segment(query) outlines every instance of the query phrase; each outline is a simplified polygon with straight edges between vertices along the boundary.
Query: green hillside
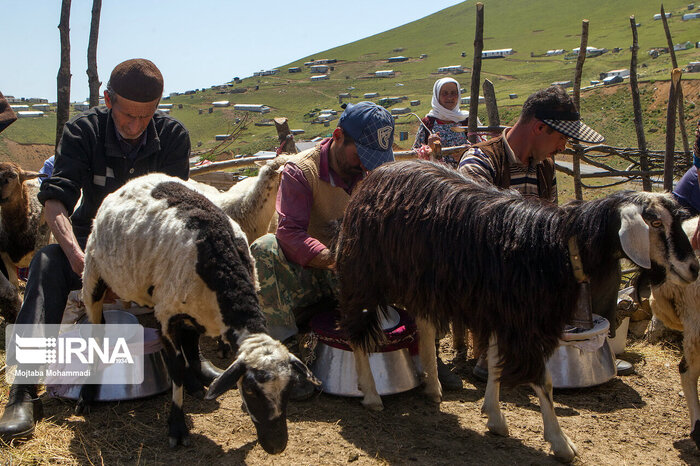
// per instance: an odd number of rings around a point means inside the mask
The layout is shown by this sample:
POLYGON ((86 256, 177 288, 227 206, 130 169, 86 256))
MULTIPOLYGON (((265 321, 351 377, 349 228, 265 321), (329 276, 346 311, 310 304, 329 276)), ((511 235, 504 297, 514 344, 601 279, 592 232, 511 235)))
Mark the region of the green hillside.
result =
MULTIPOLYGON (((421 100, 410 109, 422 117, 429 109, 432 85, 441 75, 436 73, 438 67, 451 65, 472 66, 475 16, 475 1, 467 1, 408 24, 337 48, 326 50, 279 67, 279 74, 265 77, 249 77, 224 90, 201 90, 191 95, 176 95, 168 101, 174 104, 172 114, 189 128, 195 151, 214 147, 214 135, 229 132, 236 118, 242 116, 230 107, 209 112, 212 101, 225 100, 235 103, 265 104, 273 109, 269 114, 251 114, 253 122, 280 116, 288 117, 291 128, 305 130, 304 138, 327 135, 338 122, 332 121, 328 127, 310 123, 320 109, 332 108, 340 111, 338 93, 351 93, 350 103, 363 100, 364 93, 377 92, 380 98, 391 96, 408 98, 392 107, 409 107, 409 100, 421 100), (311 72, 304 62, 323 58, 336 59, 328 80, 310 82, 311 72), (373 78, 372 72, 391 68, 397 75, 392 78, 373 78), (409 61, 389 64, 386 59, 397 54, 409 57, 409 61), (299 73, 288 73, 288 68, 297 66, 303 70, 299 73)), ((643 90, 647 125, 653 132, 649 136, 652 147, 662 148, 665 105, 658 108, 654 82, 669 79, 671 57, 666 53, 653 60, 647 52, 650 48, 666 46, 662 22, 651 19, 659 11, 660 3, 635 0, 602 1, 485 0, 484 49, 513 48, 517 52, 507 58, 483 60, 482 79, 487 78, 494 83, 503 122, 512 122, 517 116, 521 104, 530 93, 553 82, 573 79, 575 60, 557 56, 540 56, 550 49, 572 49, 579 46, 582 18, 590 20, 588 45, 611 51, 586 60, 583 77, 584 86, 605 71, 618 68, 629 68, 631 37, 629 17, 634 14, 639 26, 639 71, 641 80, 647 82, 643 90), (508 94, 518 94, 517 99, 510 99, 508 94)), ((584 94, 582 112, 588 122, 605 125, 600 128, 612 145, 636 145, 628 87, 627 82, 613 89, 597 90, 584 94)), ((41 120, 27 119, 18 121, 0 136, 22 143, 52 143, 55 118, 53 113, 41 120)), ((687 11, 688 0, 672 0, 665 3, 666 11, 673 15, 669 20, 674 43, 700 41, 700 19, 681 21, 681 15, 687 11)), ((275 127, 250 125, 232 149, 237 153, 249 153, 277 146, 275 127)), ((397 119, 397 131, 409 131, 408 141, 396 142, 404 149, 411 145, 417 126, 416 118, 403 116, 397 119)), ((698 118, 698 90, 694 86, 686 95, 687 124, 698 118)), ((676 52, 680 67, 700 59, 700 48, 676 52)), ((471 74, 467 72, 453 76, 468 90, 470 86, 471 74)), ((699 79, 700 73, 688 74, 682 79, 699 79)), ((0 139, 0 154, 4 147, 0 139)))

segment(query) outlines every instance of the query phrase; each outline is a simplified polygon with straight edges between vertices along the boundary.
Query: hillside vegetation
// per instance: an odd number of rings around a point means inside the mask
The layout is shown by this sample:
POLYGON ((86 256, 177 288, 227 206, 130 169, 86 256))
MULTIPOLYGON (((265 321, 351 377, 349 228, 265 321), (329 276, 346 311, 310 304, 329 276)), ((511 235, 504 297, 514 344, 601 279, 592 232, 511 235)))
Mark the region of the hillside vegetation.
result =
MULTIPOLYGON (((175 96, 166 101, 174 104, 172 114, 186 125, 191 133, 194 151, 215 147, 214 135, 228 133, 241 115, 231 107, 209 111, 212 101, 225 100, 235 103, 265 104, 273 109, 269 114, 253 114, 252 123, 280 116, 288 117, 291 128, 306 131, 297 139, 328 135, 338 122, 332 120, 328 126, 311 123, 320 110, 330 108, 341 111, 337 95, 348 92, 352 97, 345 102, 364 100, 363 93, 378 92, 380 97, 407 97, 404 101, 391 107, 409 107, 409 100, 420 100, 420 105, 409 108, 422 117, 429 110, 432 85, 441 75, 436 73, 438 67, 451 65, 472 66, 475 16, 475 1, 467 1, 416 21, 346 45, 317 53, 280 66, 278 75, 245 78, 224 90, 206 89, 187 95, 175 96), (337 59, 327 81, 310 82, 311 72, 304 62, 323 58, 337 59), (373 78, 372 72, 392 68, 397 75, 392 78, 373 78), (386 58, 398 55, 409 57, 407 62, 388 63, 386 58), (288 73, 288 67, 301 66, 301 73, 288 73)), ((488 78, 494 83, 503 123, 512 123, 517 117, 522 102, 532 92, 553 82, 573 79, 575 61, 561 56, 541 57, 549 48, 570 50, 580 45, 581 19, 590 20, 589 45, 611 51, 586 60, 583 76, 584 86, 604 71, 629 67, 632 41, 629 17, 634 14, 639 26, 639 69, 646 126, 650 145, 658 149, 663 147, 668 86, 660 83, 668 80, 671 66, 668 53, 653 59, 647 53, 650 48, 666 46, 662 22, 652 20, 661 5, 655 2, 631 0, 606 1, 602 0, 550 2, 545 0, 485 0, 484 49, 513 48, 517 52, 507 58, 483 60, 482 79, 488 78), (508 94, 517 94, 518 98, 510 99, 508 94)), ((607 142, 614 145, 636 145, 629 85, 625 84, 583 93, 583 117, 607 137, 607 142)), ((20 120, 0 135, 0 155, 8 153, 2 137, 21 143, 53 143, 55 112, 44 118, 20 120)), ((681 15, 687 11, 688 0, 665 1, 674 43, 700 41, 700 20, 681 21, 681 15)), ((252 153, 277 147, 274 126, 256 126, 251 123, 232 149, 236 153, 252 153)), ((404 149, 411 147, 418 121, 410 115, 397 118, 397 145, 404 149), (408 132, 408 140, 399 141, 398 132, 408 132)), ((685 107, 689 128, 699 118, 697 85, 687 84, 685 107)), ((681 67, 700 59, 700 48, 676 52, 681 67)), ((472 75, 467 72, 454 76, 468 92, 472 75)), ((685 73, 683 79, 698 80, 700 73, 685 73)), ((484 121, 485 109, 481 106, 479 113, 484 121)))

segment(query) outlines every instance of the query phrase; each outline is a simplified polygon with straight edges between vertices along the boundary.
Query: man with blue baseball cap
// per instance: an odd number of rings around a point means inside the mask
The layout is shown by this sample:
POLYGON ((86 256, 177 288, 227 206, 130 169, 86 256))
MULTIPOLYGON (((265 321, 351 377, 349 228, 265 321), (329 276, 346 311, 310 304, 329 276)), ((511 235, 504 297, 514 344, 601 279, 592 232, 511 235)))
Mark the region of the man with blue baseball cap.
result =
MULTIPOLYGON (((360 102, 356 104, 348 104, 331 136, 314 147, 293 156, 283 169, 276 202, 276 209, 279 218, 276 233, 265 235, 251 244, 251 252, 255 259, 260 286, 259 297, 271 336, 288 344, 293 351, 298 353, 298 342, 296 336, 308 321, 316 309, 326 310, 334 307, 336 292, 335 263, 333 254, 329 249, 352 193, 367 173, 383 164, 394 160, 392 149, 394 132, 394 119, 386 109, 371 102, 360 102)), ((313 395, 314 387, 309 383, 294 386, 290 397, 294 400, 306 399, 313 395)))

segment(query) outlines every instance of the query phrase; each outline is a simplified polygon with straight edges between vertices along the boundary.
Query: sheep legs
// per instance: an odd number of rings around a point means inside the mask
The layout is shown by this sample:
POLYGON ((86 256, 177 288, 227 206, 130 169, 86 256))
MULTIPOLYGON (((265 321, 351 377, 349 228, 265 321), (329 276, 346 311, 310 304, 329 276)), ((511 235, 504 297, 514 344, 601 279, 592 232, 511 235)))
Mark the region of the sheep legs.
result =
POLYGON ((508 428, 504 414, 501 412, 499 403, 500 381, 501 368, 498 363, 499 362, 497 341, 495 335, 492 335, 489 340, 489 346, 487 350, 488 370, 488 377, 484 400, 481 411, 488 416, 487 427, 491 433, 504 436, 509 436, 508 428))
POLYGON ((436 331, 434 326, 424 319, 417 317, 416 321, 419 338, 419 355, 422 368, 424 375, 425 387, 424 392, 430 401, 440 403, 442 399, 442 388, 438 378, 435 342, 435 337, 436 331))
POLYGON ((695 442, 697 447, 700 448, 700 403, 698 400, 698 392, 697 385, 700 374, 700 361, 695 361, 692 357, 692 352, 697 349, 689 347, 690 342, 684 340, 685 354, 679 365, 683 393, 687 403, 690 417, 691 429, 691 437, 695 442))
POLYGON ((210 383, 224 372, 217 368, 201 354, 199 345, 200 335, 196 328, 181 327, 179 331, 179 339, 181 342, 181 349, 185 359, 186 367, 183 383, 187 393, 198 398, 203 398, 205 392, 204 387, 210 386, 210 383))
POLYGON ((577 455, 577 451, 576 447, 566 434, 563 433, 557 419, 554 409, 552 392, 553 392, 551 377, 548 370, 545 370, 545 379, 543 384, 531 384, 539 399, 544 427, 544 438, 551 444, 552 450, 555 456, 560 459, 567 462, 571 461, 577 455))
POLYGON ((370 410, 379 411, 383 410, 383 404, 377 391, 374 379, 370 367, 368 354, 359 347, 352 346, 358 380, 358 387, 364 396, 362 401, 362 405, 370 410))
POLYGON ((189 431, 186 425, 183 407, 183 376, 185 372, 185 361, 183 353, 179 350, 180 346, 179 342, 175 342, 171 339, 172 335, 163 336, 162 341, 166 355, 166 359, 170 376, 172 381, 172 401, 171 410, 168 419, 168 432, 169 444, 171 448, 174 448, 180 443, 185 446, 190 445, 189 431))
MULTIPOLYGON (((434 326, 424 319, 416 318, 418 332, 420 336, 419 345, 419 354, 422 367, 424 372, 425 388, 424 392, 430 401, 440 403, 442 399, 442 389, 438 379, 436 353, 434 341, 436 332, 434 326)), ((377 391, 375 382, 370 367, 368 354, 358 347, 352 346, 358 380, 358 386, 364 396, 362 402, 363 406, 369 409, 379 411, 383 409, 383 404, 377 391)))

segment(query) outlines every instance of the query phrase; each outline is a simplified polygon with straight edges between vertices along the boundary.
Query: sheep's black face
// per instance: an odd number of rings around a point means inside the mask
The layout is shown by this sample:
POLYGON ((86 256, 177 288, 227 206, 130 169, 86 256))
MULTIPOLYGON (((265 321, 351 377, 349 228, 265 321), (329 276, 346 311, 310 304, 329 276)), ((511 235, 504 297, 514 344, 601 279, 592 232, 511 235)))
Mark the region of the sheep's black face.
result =
POLYGON ((266 452, 273 454, 281 453, 286 448, 288 437, 286 421, 286 410, 292 385, 300 376, 319 387, 320 383, 303 363, 289 352, 286 347, 266 334, 259 333, 239 338, 238 358, 216 379, 210 384, 206 397, 212 400, 237 384, 243 400, 244 409, 248 412, 256 428, 259 442, 266 452))
POLYGON ((644 207, 642 215, 649 228, 651 270, 650 277, 652 284, 658 284, 666 280, 670 281, 678 285, 685 285, 696 280, 700 266, 691 246, 682 224, 687 215, 686 211, 674 200, 670 196, 658 194, 654 195, 648 194, 648 201, 644 207))
POLYGON ((254 423, 259 443, 268 454, 278 454, 284 451, 287 445, 288 437, 286 418, 286 410, 293 378, 285 377, 280 378, 272 376, 269 372, 253 369, 249 369, 239 382, 239 387, 243 400, 244 405, 254 423))

